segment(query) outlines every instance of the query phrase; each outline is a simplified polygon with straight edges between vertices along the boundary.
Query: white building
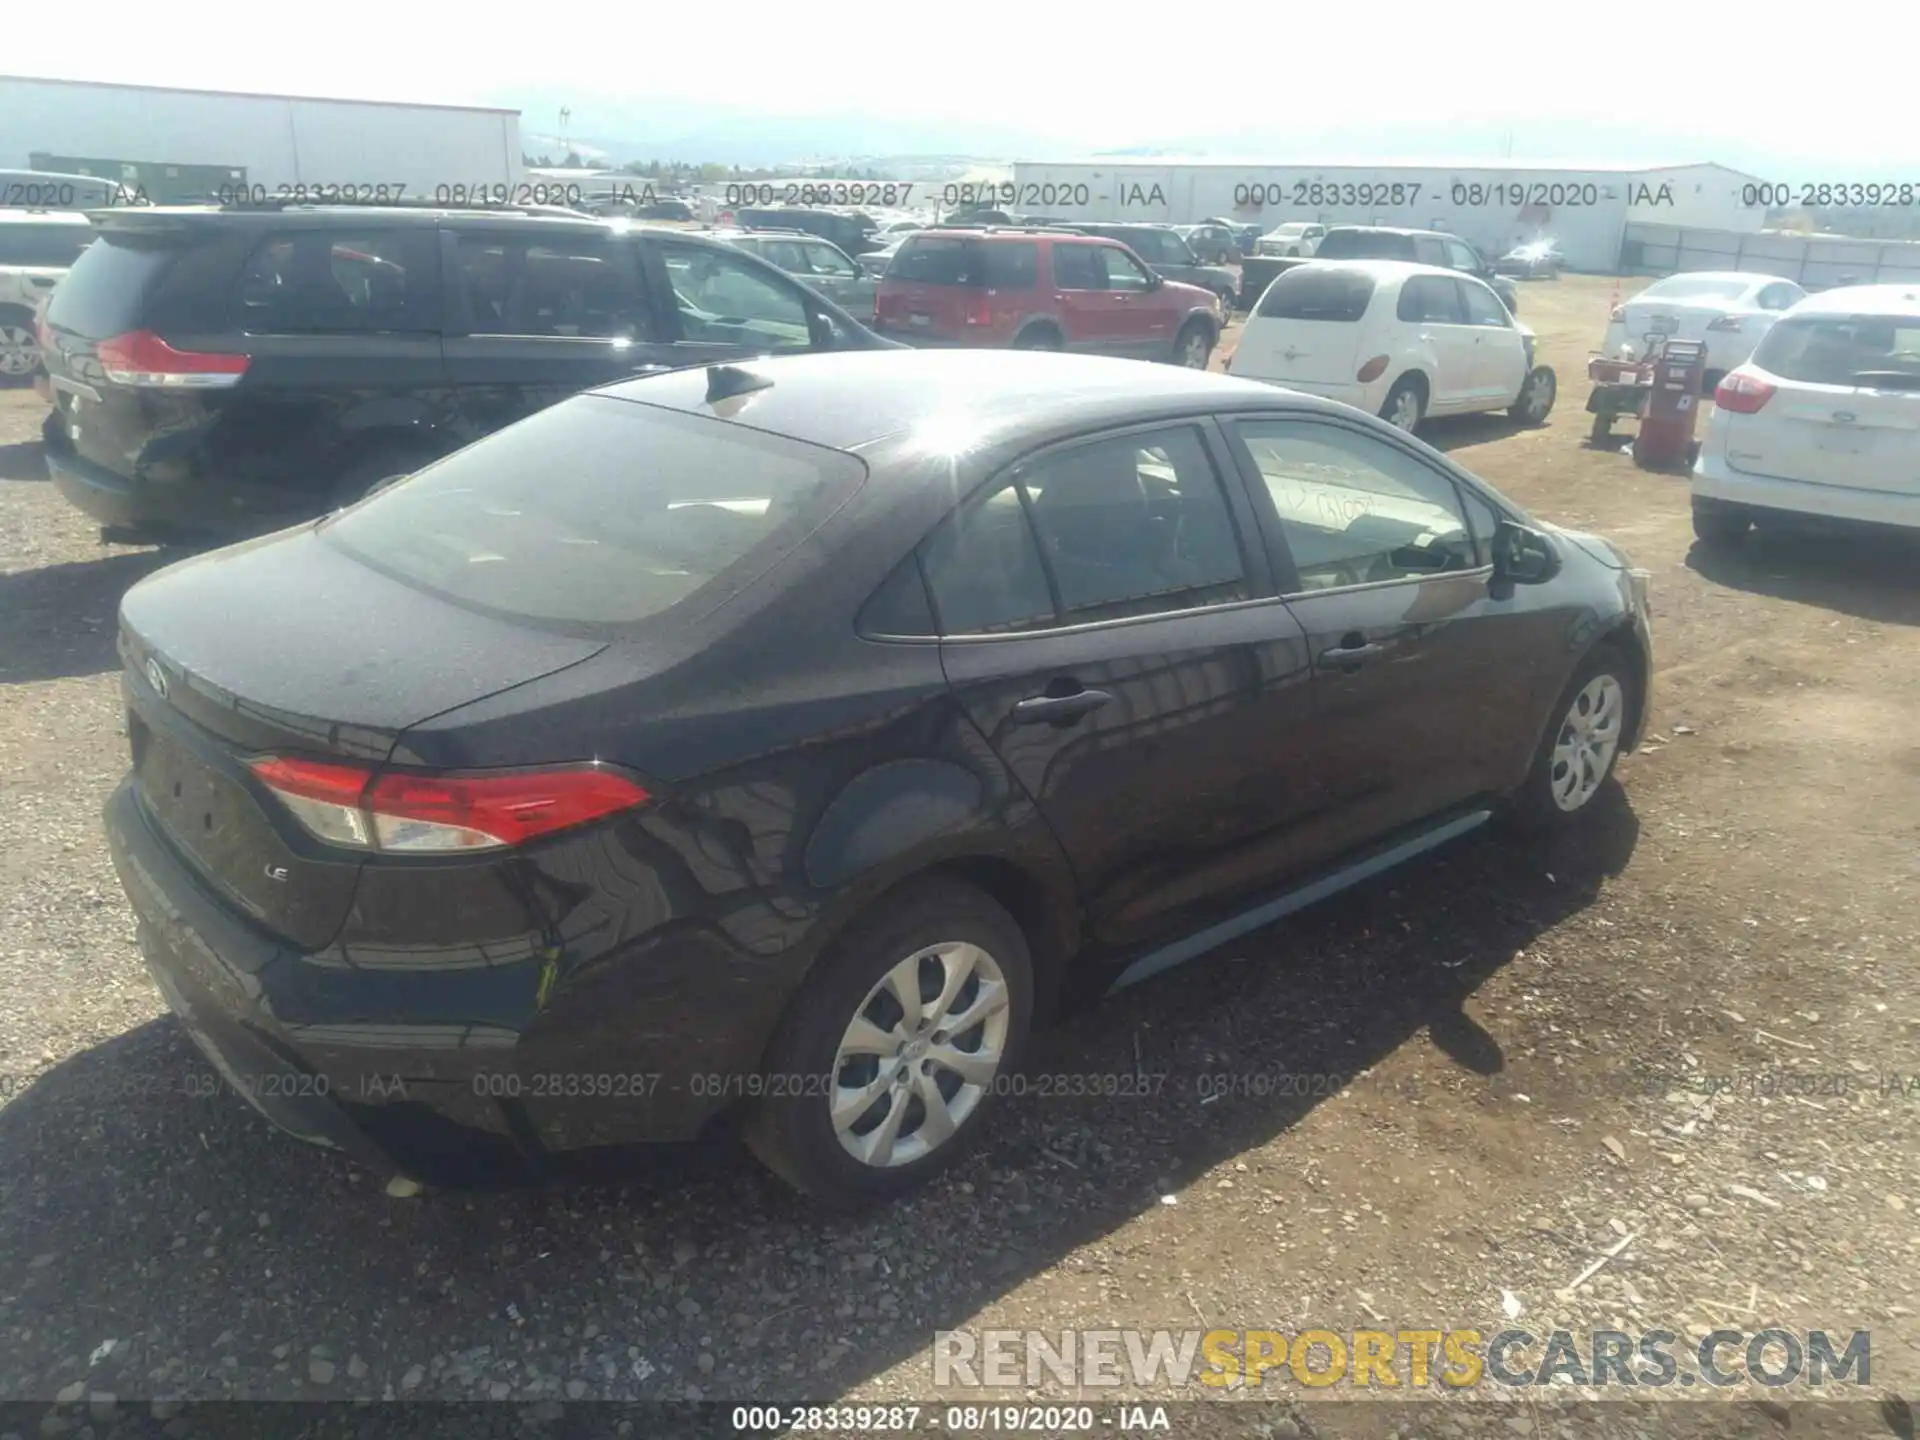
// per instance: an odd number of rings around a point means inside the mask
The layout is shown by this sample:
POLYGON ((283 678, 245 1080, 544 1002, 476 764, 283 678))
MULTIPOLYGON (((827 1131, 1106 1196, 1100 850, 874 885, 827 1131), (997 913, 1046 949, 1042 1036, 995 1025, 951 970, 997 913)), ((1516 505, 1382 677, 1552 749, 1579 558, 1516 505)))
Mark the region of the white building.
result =
POLYGON ((1191 223, 1214 216, 1269 229, 1288 220, 1446 230, 1495 255, 1524 240, 1550 238, 1572 268, 1605 271, 1615 266, 1628 220, 1758 231, 1766 217, 1763 207, 1743 203, 1756 178, 1712 163, 1664 167, 1605 165, 1548 165, 1502 161, 1318 164, 1159 158, 1015 163, 1011 193, 996 196, 1001 208, 1067 220, 1191 223))
POLYGON ((517 184, 523 174, 517 110, 203 91, 0 76, 0 169, 37 169, 100 174, 107 165, 120 166, 125 180, 174 181, 182 191, 245 183, 251 193, 273 196, 284 186, 387 188, 432 200, 438 187, 474 187, 517 184))

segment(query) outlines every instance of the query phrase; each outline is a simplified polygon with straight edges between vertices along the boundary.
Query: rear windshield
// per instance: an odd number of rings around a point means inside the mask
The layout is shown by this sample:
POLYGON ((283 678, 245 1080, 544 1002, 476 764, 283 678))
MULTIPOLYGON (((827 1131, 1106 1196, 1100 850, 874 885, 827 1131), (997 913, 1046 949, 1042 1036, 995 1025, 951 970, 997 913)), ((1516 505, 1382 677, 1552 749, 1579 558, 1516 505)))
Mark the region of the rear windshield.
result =
POLYGON ((1763 338, 1753 357, 1756 365, 1785 379, 1809 383, 1903 389, 1920 388, 1920 316, 1811 315, 1782 319, 1763 338))
POLYGON ((1642 297, 1658 297, 1676 299, 1693 297, 1704 298, 1732 298, 1743 294, 1753 282, 1736 278, 1717 278, 1690 276, 1675 276, 1658 282, 1641 293, 1642 297))
POLYGON ((374 568, 457 604, 507 618, 596 631, 650 620, 691 601, 717 605, 790 551, 859 488, 867 471, 855 457, 716 420, 602 396, 579 396, 537 413, 425 469, 322 525, 320 534, 374 568))
POLYGON ((137 329, 142 304, 151 284, 178 253, 172 246, 148 242, 133 236, 105 236, 85 250, 55 290, 46 315, 49 324, 67 332, 89 338, 107 338, 137 329))
POLYGON ((1364 271, 1316 265, 1306 265, 1280 274, 1271 284, 1258 304, 1256 315, 1266 318, 1339 322, 1357 322, 1363 317, 1374 294, 1375 280, 1364 271))
POLYGON ((49 268, 68 268, 96 236, 92 226, 84 224, 21 224, 0 224, 0 265, 49 268))
MULTIPOLYGON (((988 271, 990 247, 973 238, 915 235, 904 241, 888 267, 885 278, 918 283, 985 287, 989 284, 988 271)), ((1029 243, 1025 248, 1031 253, 1035 248, 1029 243)))
POLYGON ((1397 234, 1348 230, 1332 230, 1322 239, 1315 253, 1317 259, 1388 259, 1411 260, 1415 258, 1413 237, 1397 234))

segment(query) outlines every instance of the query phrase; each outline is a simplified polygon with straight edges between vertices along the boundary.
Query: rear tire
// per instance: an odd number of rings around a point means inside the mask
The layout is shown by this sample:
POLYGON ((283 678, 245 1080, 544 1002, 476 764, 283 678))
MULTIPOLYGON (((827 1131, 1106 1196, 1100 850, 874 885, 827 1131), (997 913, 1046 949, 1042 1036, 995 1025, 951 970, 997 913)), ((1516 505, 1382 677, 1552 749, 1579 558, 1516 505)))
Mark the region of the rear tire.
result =
POLYGON ((33 317, 28 311, 15 307, 0 307, 0 387, 22 386, 30 383, 42 367, 33 317))
POLYGON ((831 1208, 854 1209, 892 1199, 918 1187, 959 1160, 984 1132, 987 1119, 1022 1060, 1033 1011, 1032 961, 1025 936, 1007 911, 980 890, 955 880, 931 877, 898 890, 852 926, 820 961, 785 1014, 766 1053, 763 1073, 783 1081, 748 1114, 743 1134, 750 1151, 788 1184, 831 1208), (981 1017, 962 1031, 943 1028, 956 1015, 981 1017), (899 983, 912 989, 916 1016, 899 1003, 899 983), (941 1063, 943 1054, 970 1074, 941 1063), (938 1112, 928 1107, 927 1096, 938 1097, 938 1112))
POLYGON ((1417 377, 1409 375, 1396 382, 1382 406, 1380 418, 1409 434, 1415 433, 1424 417, 1426 398, 1425 387, 1417 377))
POLYGON ((1751 514, 1739 506, 1696 497, 1692 502, 1692 524, 1696 539, 1703 547, 1715 549, 1733 548, 1743 542, 1752 524, 1751 514))

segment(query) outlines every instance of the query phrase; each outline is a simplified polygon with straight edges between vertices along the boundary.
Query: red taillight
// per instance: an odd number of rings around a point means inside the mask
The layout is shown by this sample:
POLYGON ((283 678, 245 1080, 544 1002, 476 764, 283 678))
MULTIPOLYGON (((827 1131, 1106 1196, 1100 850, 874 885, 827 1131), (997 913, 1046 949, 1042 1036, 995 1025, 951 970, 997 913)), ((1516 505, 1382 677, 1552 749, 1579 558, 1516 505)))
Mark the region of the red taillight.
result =
POLYGON ((1371 383, 1384 373, 1390 362, 1388 355, 1378 355, 1367 361, 1359 370, 1356 377, 1360 383, 1371 383))
POLYGON ((1733 413, 1750 414, 1759 412, 1776 391, 1774 385, 1750 373, 1735 371, 1724 377, 1714 394, 1714 402, 1717 408, 1733 413))
POLYGON ((1712 320, 1706 327, 1708 331, 1731 332, 1737 332, 1741 330, 1742 322, 1741 316, 1727 315, 1712 320))
POLYGON ((649 792, 618 773, 595 766, 481 775, 442 775, 408 771, 375 775, 367 767, 268 755, 250 762, 254 773, 310 832, 331 843, 390 852, 447 853, 510 847, 647 803, 649 792))
POLYGON ((224 388, 237 384, 249 366, 249 357, 243 354, 196 353, 177 350, 153 332, 135 331, 101 341, 96 350, 108 380, 132 386, 176 388, 224 388))
POLYGON ((993 310, 990 302, 984 298, 968 301, 965 324, 977 326, 991 326, 993 322, 993 310))

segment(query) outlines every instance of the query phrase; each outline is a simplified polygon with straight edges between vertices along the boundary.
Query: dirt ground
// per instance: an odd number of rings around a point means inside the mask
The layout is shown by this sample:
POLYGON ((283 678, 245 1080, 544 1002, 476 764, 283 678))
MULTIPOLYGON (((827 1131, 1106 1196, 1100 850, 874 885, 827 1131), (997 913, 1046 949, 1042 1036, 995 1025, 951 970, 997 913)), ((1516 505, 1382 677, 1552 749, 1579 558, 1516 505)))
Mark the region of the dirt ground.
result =
POLYGON ((1171 1414, 1177 1435, 1908 1435, 1920 1368, 1920 960, 1920 728, 1920 593, 1920 546, 1761 535, 1738 557, 1709 559, 1691 549, 1686 480, 1586 446, 1584 367, 1616 282, 1572 276, 1523 286, 1522 311, 1563 384, 1552 424, 1519 432, 1502 419, 1435 423, 1428 438, 1543 518, 1608 534, 1651 570, 1658 670, 1651 738, 1586 836, 1545 851, 1477 837, 1135 989, 1045 1041, 1035 1072, 1166 1074, 1152 1097, 1022 1100, 977 1158, 910 1204, 859 1219, 819 1219, 719 1140, 606 1186, 393 1199, 345 1162, 282 1138, 232 1096, 194 1094, 202 1066, 146 979, 99 833, 98 808, 126 763, 112 641, 116 600, 157 558, 108 545, 44 483, 32 392, 0 395, 0 1311, 0 1402, 36 1402, 0 1432, 87 1422, 83 1395, 111 1391, 123 1412, 154 1399, 405 1397, 496 1401, 503 1417, 558 1400, 977 1400, 933 1385, 932 1332, 959 1328, 1592 1329, 1871 1331, 1872 1383, 1819 1410, 1804 1389, 1662 1392, 1657 1404, 1488 1387, 1410 1408, 1388 1391, 1309 1391, 1287 1379, 1171 1414), (1292 1077, 1212 1097, 1200 1076, 1292 1077))

